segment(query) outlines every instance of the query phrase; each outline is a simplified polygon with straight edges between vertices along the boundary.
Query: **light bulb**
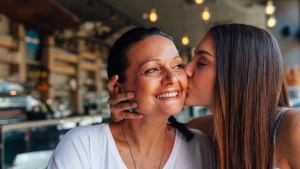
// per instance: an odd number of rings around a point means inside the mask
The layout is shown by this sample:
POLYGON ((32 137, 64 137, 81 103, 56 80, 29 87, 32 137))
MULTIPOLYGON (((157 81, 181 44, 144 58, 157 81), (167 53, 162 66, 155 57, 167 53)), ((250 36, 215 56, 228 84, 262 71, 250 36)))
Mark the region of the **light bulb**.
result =
POLYGON ((274 14, 274 13, 276 9, 276 7, 274 5, 272 0, 268 0, 267 3, 265 10, 265 11, 267 15, 271 15, 274 14))
POLYGON ((188 45, 189 43, 189 39, 187 35, 185 35, 181 38, 183 39, 181 40, 183 45, 188 45))
POLYGON ((277 21, 275 17, 273 15, 269 17, 267 21, 268 28, 269 27, 274 27, 275 26, 277 21))
POLYGON ((13 90, 11 92, 10 90, 10 95, 14 96, 15 94, 16 96, 17 92, 13 90))
POLYGON ((149 18, 151 22, 156 22, 158 18, 156 11, 156 9, 154 8, 152 8, 150 14, 149 18))
POLYGON ((204 7, 204 9, 202 13, 202 18, 205 22, 206 21, 210 19, 210 15, 209 8, 208 7, 204 7))
POLYGON ((195 0, 195 3, 197 4, 201 4, 205 1, 203 0, 195 0))

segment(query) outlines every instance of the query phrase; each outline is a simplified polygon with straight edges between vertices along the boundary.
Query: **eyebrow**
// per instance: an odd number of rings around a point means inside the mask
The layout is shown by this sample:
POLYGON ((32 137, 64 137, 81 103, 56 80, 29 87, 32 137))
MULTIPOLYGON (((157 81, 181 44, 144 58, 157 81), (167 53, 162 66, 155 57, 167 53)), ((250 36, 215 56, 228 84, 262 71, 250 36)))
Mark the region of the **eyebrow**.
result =
POLYGON ((212 54, 204 50, 199 50, 195 52, 195 55, 199 55, 206 54, 212 56, 214 56, 212 54))
MULTIPOLYGON (((155 58, 154 59, 150 59, 142 63, 137 70, 140 70, 142 66, 150 62, 156 61, 160 61, 162 59, 155 58)), ((172 58, 174 59, 173 60, 177 59, 178 58, 182 58, 180 56, 176 56, 172 58)))

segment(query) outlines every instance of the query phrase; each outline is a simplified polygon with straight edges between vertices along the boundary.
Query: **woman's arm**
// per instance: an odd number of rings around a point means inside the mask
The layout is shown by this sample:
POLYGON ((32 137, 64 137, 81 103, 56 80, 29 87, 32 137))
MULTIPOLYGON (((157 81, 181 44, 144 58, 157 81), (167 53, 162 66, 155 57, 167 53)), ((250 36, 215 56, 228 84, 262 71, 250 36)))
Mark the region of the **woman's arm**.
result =
POLYGON ((209 135, 210 138, 213 138, 214 133, 213 122, 213 115, 207 115, 199 117, 193 119, 188 122, 187 126, 188 128, 192 128, 197 129, 202 131, 208 135, 209 135))

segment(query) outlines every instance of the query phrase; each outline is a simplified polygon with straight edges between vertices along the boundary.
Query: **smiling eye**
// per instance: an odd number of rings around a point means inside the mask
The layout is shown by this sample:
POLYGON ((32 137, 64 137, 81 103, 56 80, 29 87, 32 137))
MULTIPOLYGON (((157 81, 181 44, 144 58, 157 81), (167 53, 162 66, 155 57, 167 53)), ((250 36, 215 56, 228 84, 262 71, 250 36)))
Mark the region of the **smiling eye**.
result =
POLYGON ((173 67, 176 69, 179 68, 177 69, 182 69, 186 66, 183 64, 179 64, 173 67))
POLYGON ((157 69, 159 68, 151 68, 147 70, 143 73, 145 74, 149 74, 152 73, 159 70, 157 69))

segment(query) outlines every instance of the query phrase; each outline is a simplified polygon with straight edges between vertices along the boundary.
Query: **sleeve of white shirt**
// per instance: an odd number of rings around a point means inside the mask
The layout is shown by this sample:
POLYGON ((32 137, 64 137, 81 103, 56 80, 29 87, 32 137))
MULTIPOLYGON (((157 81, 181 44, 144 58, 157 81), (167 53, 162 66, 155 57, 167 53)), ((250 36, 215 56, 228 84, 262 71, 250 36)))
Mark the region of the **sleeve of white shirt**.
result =
POLYGON ((47 167, 47 169, 69 169, 74 168, 79 169, 90 168, 90 163, 91 159, 90 154, 90 144, 88 130, 89 127, 78 127, 69 131, 63 138, 57 146, 54 152, 53 153, 51 158, 47 167))

